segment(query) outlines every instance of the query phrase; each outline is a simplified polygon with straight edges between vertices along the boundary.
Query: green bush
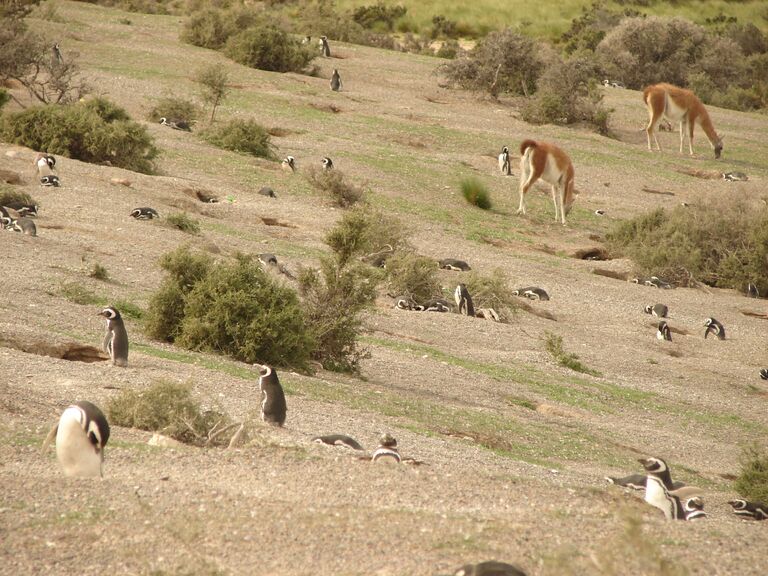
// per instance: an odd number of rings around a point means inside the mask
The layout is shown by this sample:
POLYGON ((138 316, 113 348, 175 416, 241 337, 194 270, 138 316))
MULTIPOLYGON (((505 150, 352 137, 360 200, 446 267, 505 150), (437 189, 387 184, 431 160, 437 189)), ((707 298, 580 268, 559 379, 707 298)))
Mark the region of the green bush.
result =
POLYGON ((409 251, 400 251, 392 255, 386 262, 386 271, 388 286, 388 293, 397 296, 409 296, 415 301, 420 304, 434 298, 442 296, 441 286, 437 275, 438 268, 434 259, 428 258, 409 251))
POLYGON ((231 37, 227 41, 224 51, 226 55, 238 63, 254 68, 277 72, 302 72, 318 53, 302 44, 280 29, 269 27, 253 27, 245 30, 231 37))
POLYGON ((486 210, 491 208, 491 203, 489 194, 487 188, 479 179, 472 177, 461 180, 460 186, 462 194, 467 202, 482 209, 486 210))
POLYGON ((5 184, 6 183, 0 183, 0 206, 7 206, 12 203, 17 202, 29 205, 36 205, 37 203, 28 193, 5 184))
POLYGON ((119 121, 130 121, 131 119, 126 111, 104 97, 96 97, 86 100, 83 104, 85 108, 94 112, 100 119, 106 123, 111 123, 119 121))
POLYGON ((188 123, 192 123, 198 118, 200 111, 199 107, 193 102, 184 98, 168 96, 160 99, 150 111, 148 115, 148 119, 154 122, 159 122, 163 117, 169 120, 178 121, 184 121, 188 123))
POLYGON ((482 275, 474 270, 464 277, 464 281, 471 296, 476 310, 482 308, 492 308, 498 313, 502 322, 508 322, 518 308, 519 299, 512 294, 513 289, 509 287, 504 271, 496 267, 491 275, 482 275))
POLYGON ((180 36, 182 41, 197 46, 217 50, 222 49, 229 38, 243 30, 258 25, 260 16, 254 11, 244 8, 225 6, 220 9, 207 4, 198 10, 192 10, 188 19, 184 22, 180 36))
POLYGON ((227 444, 231 436, 219 433, 230 429, 231 419, 221 412, 213 410, 203 410, 198 402, 192 398, 191 385, 187 385, 164 381, 158 381, 145 390, 124 389, 108 402, 106 411, 110 424, 161 433, 184 443, 200 446, 223 446, 227 444))
POLYGON ((276 158, 275 149, 271 142, 269 132, 254 120, 231 120, 225 123, 213 125, 201 132, 200 136, 209 143, 220 148, 263 158, 272 159, 276 158))
POLYGON ((145 127, 133 121, 121 119, 106 122, 99 114, 114 118, 121 115, 118 108, 102 99, 98 99, 87 103, 78 103, 66 105, 34 107, 15 113, 2 115, 2 138, 6 141, 92 163, 108 162, 114 166, 145 173, 151 173, 154 167, 152 161, 159 153, 145 127))
POLYGON ((9 102, 11 98, 11 97, 7 90, 3 88, 0 88, 0 110, 2 110, 3 106, 9 102))
POLYGON ((352 19, 365 28, 372 28, 393 31, 396 21, 402 17, 407 13, 407 8, 401 5, 389 6, 380 1, 375 4, 371 5, 357 7, 352 14, 352 19))
POLYGON ((394 253, 408 247, 407 234, 401 222, 395 217, 381 212, 368 206, 362 206, 358 205, 345 212, 337 224, 326 235, 325 241, 336 254, 337 258, 342 265, 354 257, 378 252, 389 247, 394 253))
POLYGON ((744 450, 741 462, 741 469, 738 478, 736 479, 734 487, 739 494, 746 499, 768 503, 768 454, 756 445, 744 450))
POLYGON ((329 195, 336 205, 343 208, 349 207, 363 199, 365 193, 363 188, 354 185, 345 181, 345 175, 338 169, 327 170, 319 169, 312 167, 308 172, 308 177, 309 181, 314 188, 329 195))
POLYGON ((306 268, 302 270, 299 279, 299 290, 304 307, 307 331, 316 345, 311 357, 328 370, 347 372, 359 372, 359 362, 368 356, 368 352, 358 347, 357 338, 362 326, 362 312, 371 305, 376 297, 377 278, 372 268, 357 264, 341 264, 337 259, 322 258, 320 271, 306 268))
POLYGON ((182 231, 191 234, 198 234, 200 231, 200 223, 198 220, 191 217, 186 213, 172 213, 167 216, 166 221, 169 225, 182 231))
POLYGON ((711 286, 744 290, 748 283, 754 283, 762 294, 768 292, 768 268, 765 264, 768 260, 768 208, 752 201, 736 199, 736 200, 680 206, 670 211, 659 209, 615 225, 606 237, 610 251, 632 258, 643 274, 656 275, 681 285, 688 285, 695 280, 711 286))

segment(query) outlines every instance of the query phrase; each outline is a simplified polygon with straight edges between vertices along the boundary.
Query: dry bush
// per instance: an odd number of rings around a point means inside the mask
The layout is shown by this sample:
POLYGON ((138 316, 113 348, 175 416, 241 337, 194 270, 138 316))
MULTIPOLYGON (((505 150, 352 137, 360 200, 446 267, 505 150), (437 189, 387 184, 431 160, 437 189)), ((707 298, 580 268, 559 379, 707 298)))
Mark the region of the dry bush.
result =
POLYGON ((741 469, 738 478, 736 479, 734 487, 739 494, 746 499, 768 503, 768 453, 757 445, 745 449, 741 459, 741 469))
POLYGON ((325 241, 333 250, 342 264, 353 258, 380 252, 385 249, 395 252, 409 249, 408 238, 408 233, 401 222, 396 217, 385 214, 369 206, 357 205, 344 213, 342 217, 326 236, 325 241))
POLYGON ((154 122, 159 122, 163 117, 171 121, 183 121, 191 125, 199 117, 200 109, 197 104, 185 98, 173 96, 166 96, 159 99, 148 114, 148 119, 154 122))
POLYGON ((37 203, 28 193, 17 189, 0 182, 0 206, 7 206, 12 203, 19 202, 28 205, 36 205, 37 203))
POLYGON ((471 271, 466 277, 464 281, 471 296, 476 309, 485 308, 492 308, 498 313, 502 322, 508 322, 519 307, 519 298, 512 294, 513 290, 509 285, 505 274, 502 269, 496 268, 491 275, 482 275, 475 271, 471 271))
POLYGON ((344 208, 350 207, 363 199, 365 192, 363 188, 350 183, 346 181, 343 172, 337 169, 327 170, 311 167, 308 171, 308 179, 311 185, 316 189, 330 196, 335 205, 344 208))
POLYGON ((421 256, 411 251, 400 251, 391 256, 386 263, 386 271, 388 287, 388 293, 394 296, 408 296, 418 303, 423 303, 429 300, 442 296, 441 286, 438 277, 438 268, 434 259, 421 256))

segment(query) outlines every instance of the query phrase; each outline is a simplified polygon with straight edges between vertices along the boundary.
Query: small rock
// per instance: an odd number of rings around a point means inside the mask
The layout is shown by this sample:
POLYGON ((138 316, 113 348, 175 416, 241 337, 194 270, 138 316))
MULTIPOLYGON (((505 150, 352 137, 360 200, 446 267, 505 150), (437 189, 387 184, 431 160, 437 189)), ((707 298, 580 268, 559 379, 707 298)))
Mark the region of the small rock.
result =
POLYGON ((152 446, 156 446, 170 448, 180 447, 182 443, 172 438, 163 435, 156 432, 150 439, 147 443, 152 446))
POLYGON ((119 178, 115 177, 110 179, 110 183, 114 185, 120 185, 124 186, 129 187, 132 185, 131 181, 125 178, 119 178))

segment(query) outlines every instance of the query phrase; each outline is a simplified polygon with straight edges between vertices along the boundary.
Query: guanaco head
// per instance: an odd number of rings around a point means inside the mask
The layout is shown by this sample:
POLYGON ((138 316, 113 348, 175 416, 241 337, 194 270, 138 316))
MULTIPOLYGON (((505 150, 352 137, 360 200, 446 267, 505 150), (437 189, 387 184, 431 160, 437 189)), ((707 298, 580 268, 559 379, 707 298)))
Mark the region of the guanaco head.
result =
POLYGON ((723 149, 723 145, 722 138, 721 138, 715 143, 714 148, 714 154, 716 159, 720 159, 721 153, 723 149))

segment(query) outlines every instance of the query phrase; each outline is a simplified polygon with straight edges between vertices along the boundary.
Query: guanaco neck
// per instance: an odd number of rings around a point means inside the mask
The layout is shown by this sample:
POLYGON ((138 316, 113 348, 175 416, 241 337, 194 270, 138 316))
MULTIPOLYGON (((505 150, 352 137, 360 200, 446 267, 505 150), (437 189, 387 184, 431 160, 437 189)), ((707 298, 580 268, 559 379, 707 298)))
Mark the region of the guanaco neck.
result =
MULTIPOLYGON (((698 115, 698 119, 701 126, 712 146, 715 146, 720 140, 707 111, 702 105, 698 115)), ((692 121, 696 121, 697 118, 693 118, 692 121)))

